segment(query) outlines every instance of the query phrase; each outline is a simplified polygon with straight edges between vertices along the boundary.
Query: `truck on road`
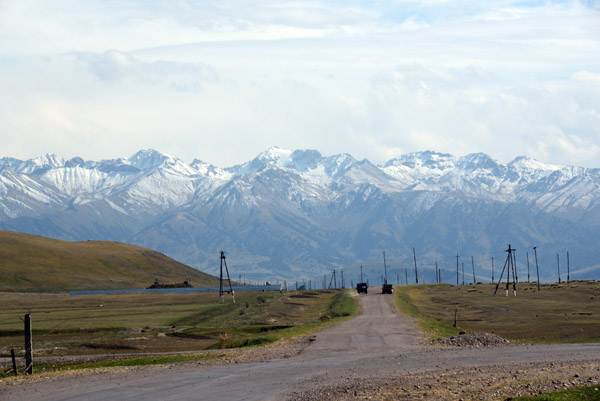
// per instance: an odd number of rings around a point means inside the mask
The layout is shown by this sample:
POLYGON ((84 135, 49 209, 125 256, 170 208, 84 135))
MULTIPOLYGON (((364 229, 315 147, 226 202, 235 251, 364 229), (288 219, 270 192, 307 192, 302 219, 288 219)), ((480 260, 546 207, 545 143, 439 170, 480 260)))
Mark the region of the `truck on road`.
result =
POLYGON ((362 293, 367 294, 368 292, 368 285, 365 283, 358 283, 356 287, 357 293, 360 294, 362 293))

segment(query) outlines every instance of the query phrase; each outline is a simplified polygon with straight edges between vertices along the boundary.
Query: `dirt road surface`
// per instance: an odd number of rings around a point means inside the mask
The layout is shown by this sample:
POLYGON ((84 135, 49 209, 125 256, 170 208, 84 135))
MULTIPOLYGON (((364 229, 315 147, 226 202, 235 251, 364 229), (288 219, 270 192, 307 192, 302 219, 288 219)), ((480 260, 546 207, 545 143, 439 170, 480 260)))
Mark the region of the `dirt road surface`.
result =
POLYGON ((0 400, 186 400, 271 400, 294 399, 302 400, 343 399, 501 399, 507 393, 533 392, 584 383, 593 384, 600 380, 600 344, 566 344, 469 348, 446 348, 427 344, 412 320, 396 313, 390 296, 372 292, 360 297, 363 313, 357 317, 316 333, 305 346, 296 348, 292 354, 275 353, 276 359, 253 362, 232 359, 227 365, 203 365, 189 363, 158 367, 123 368, 94 373, 61 375, 29 378, 25 380, 0 382, 0 400))

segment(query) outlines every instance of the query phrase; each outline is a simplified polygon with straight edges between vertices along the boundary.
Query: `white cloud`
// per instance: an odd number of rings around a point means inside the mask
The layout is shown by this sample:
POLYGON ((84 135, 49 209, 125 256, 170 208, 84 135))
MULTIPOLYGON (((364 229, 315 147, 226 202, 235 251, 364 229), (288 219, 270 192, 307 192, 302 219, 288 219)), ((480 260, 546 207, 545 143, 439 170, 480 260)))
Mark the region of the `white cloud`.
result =
POLYGON ((380 163, 402 152, 430 149, 457 154, 482 151, 505 161, 524 153, 548 162, 597 166, 600 154, 600 12, 598 3, 564 2, 526 3, 500 0, 487 2, 445 1, 322 2, 240 1, 200 2, 78 1, 25 1, 0 3, 0 133, 5 155, 25 158, 48 152, 97 159, 131 154, 140 148, 153 147, 188 160, 198 157, 222 166, 243 162, 267 147, 315 148, 325 153, 347 152, 380 163))
POLYGON ((131 55, 114 50, 110 50, 101 54, 89 53, 79 53, 69 54, 68 57, 73 58, 76 63, 90 72, 101 81, 116 84, 129 80, 154 85, 164 85, 176 91, 199 91, 205 83, 215 84, 218 80, 218 76, 213 68, 202 63, 176 62, 161 60, 157 61, 145 62, 131 55))

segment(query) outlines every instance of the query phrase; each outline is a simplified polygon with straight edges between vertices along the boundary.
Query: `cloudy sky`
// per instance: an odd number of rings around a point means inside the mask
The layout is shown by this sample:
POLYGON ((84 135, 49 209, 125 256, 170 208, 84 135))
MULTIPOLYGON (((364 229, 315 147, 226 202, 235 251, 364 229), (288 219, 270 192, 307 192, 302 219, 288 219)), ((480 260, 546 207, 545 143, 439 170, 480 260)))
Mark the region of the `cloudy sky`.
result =
POLYGON ((48 153, 95 160, 126 157, 143 148, 154 148, 189 162, 196 158, 224 167, 246 161, 270 146, 316 149, 327 155, 344 152, 379 163, 407 152, 432 150, 460 155, 482 151, 506 163, 519 155, 528 155, 544 162, 600 167, 600 1, 552 1, 464 0, 294 1, 270 0, 246 1, 54 0, 0 0, 0 155, 25 159, 48 153))

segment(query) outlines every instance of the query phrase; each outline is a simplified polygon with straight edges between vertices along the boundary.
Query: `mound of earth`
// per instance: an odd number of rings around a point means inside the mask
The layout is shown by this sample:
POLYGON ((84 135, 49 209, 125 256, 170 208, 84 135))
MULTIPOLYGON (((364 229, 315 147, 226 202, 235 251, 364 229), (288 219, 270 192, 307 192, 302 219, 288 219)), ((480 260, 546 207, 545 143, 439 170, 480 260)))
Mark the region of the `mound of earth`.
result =
POLYGON ((463 347, 484 347, 493 346, 510 345, 509 341, 497 335, 488 333, 479 332, 466 333, 462 332, 457 336, 446 338, 440 338, 432 342, 435 344, 463 347))

